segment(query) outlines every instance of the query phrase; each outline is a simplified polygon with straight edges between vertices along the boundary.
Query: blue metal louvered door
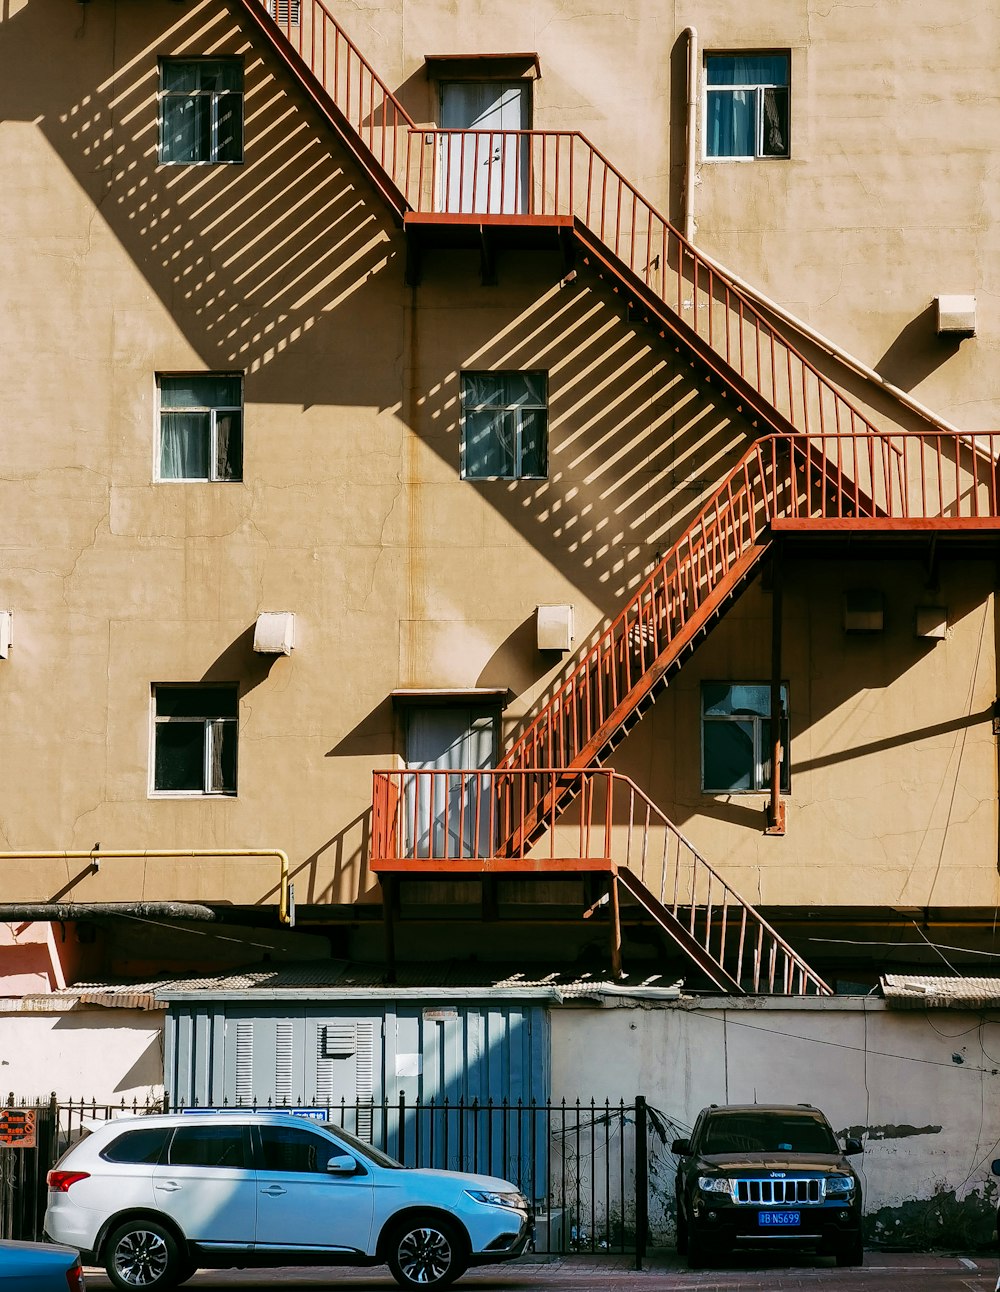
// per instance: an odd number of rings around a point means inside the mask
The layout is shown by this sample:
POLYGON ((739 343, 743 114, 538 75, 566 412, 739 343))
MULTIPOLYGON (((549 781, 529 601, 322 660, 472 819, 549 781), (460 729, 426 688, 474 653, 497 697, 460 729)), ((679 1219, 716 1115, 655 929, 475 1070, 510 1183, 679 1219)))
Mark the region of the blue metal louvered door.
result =
POLYGON ((550 1033, 548 1008, 535 1000, 487 997, 370 1004, 364 1009, 337 1004, 217 1002, 173 1006, 166 1025, 165 1080, 174 1106, 289 1106, 320 1110, 331 1119, 410 1164, 484 1172, 516 1180, 531 1196, 541 1192, 547 1175, 550 1133, 550 1033))
POLYGON ((496 1000, 489 1002, 450 1002, 432 1006, 396 1009, 386 1014, 386 1057, 396 1076, 386 1082, 398 1102, 397 1116, 389 1121, 391 1140, 386 1147, 409 1164, 498 1175, 516 1181, 530 1197, 543 1191, 548 1169, 548 1137, 544 1114, 550 1092, 549 1018, 547 1009, 533 1002, 496 1000))

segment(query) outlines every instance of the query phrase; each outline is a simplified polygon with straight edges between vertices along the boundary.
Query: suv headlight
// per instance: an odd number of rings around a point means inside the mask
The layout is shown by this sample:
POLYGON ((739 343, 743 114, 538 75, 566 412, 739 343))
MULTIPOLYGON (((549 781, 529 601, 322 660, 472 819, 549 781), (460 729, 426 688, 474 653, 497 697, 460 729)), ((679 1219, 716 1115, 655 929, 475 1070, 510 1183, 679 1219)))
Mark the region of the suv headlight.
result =
POLYGON ((519 1192, 502 1192, 486 1190, 465 1190, 466 1194, 475 1201, 488 1205, 498 1206, 518 1210, 528 1211, 527 1199, 519 1192))
POLYGON ((730 1178, 722 1177, 698 1177, 698 1186, 703 1192, 714 1193, 732 1194, 733 1190, 733 1182, 730 1178))
POLYGON ((854 1179, 850 1176, 841 1175, 828 1177, 825 1182, 825 1192, 827 1197, 836 1196, 843 1196, 852 1193, 855 1187, 854 1179))

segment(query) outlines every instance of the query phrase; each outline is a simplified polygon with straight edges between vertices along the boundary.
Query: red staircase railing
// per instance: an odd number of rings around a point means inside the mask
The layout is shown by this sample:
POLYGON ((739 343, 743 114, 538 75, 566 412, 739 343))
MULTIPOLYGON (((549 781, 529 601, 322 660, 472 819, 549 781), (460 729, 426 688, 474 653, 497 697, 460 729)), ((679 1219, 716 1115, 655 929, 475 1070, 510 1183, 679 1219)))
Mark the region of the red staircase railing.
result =
MULTIPOLYGON (((774 530, 890 530, 900 528, 972 529, 996 525, 1000 510, 996 464, 1000 435, 899 435, 767 436, 754 443, 704 508, 608 626, 592 642, 500 760, 500 768, 580 767, 602 760, 644 700, 695 643, 753 571, 774 530)), ((557 804, 538 800, 539 821, 529 821, 529 837, 557 804)), ((554 790, 557 801, 569 791, 558 785, 554 790)), ((504 845, 521 846, 516 835, 504 845)))
POLYGON ((808 433, 879 433, 875 425, 769 322, 748 293, 702 256, 607 158, 578 131, 456 131, 418 126, 321 0, 291 2, 281 21, 274 17, 274 0, 243 0, 257 16, 267 15, 267 29, 284 55, 293 54, 399 191, 407 219, 428 222, 565 222, 593 237, 585 249, 615 274, 623 273, 671 311, 796 430, 808 433))
POLYGON ((604 870, 622 877, 629 892, 722 989, 738 991, 829 994, 829 988, 749 903, 745 902, 631 780, 610 770, 545 768, 532 771, 426 770, 375 771, 371 865, 374 871, 459 873, 604 870), (525 821, 539 799, 554 802, 556 785, 569 788, 576 810, 557 821, 554 813, 544 821, 545 833, 534 846, 497 858, 496 841, 515 835, 526 838, 525 821))
POLYGON ((415 127, 415 122, 321 0, 281 0, 276 13, 274 0, 245 0, 250 10, 269 19, 268 30, 279 33, 284 39, 282 53, 294 52, 385 172, 396 180, 404 173, 403 162, 407 141, 404 131, 415 127))

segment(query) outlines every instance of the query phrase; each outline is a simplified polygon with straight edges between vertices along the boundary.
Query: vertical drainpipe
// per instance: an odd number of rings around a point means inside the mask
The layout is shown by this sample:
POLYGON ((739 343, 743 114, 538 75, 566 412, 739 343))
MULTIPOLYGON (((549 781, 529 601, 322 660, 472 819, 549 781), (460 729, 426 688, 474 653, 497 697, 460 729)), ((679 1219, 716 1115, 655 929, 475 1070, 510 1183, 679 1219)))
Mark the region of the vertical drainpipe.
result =
POLYGON ((695 237, 695 217, 694 213, 698 86, 699 72, 698 57, 698 35, 695 26, 688 26, 685 30, 687 41, 687 74, 685 136, 686 142, 684 179, 683 183, 684 203, 684 216, 683 233, 688 242, 693 242, 695 237))
POLYGON ((781 767, 785 752, 783 748, 781 723, 782 715, 781 691, 782 653, 781 649, 783 582, 781 539, 772 542, 772 661, 770 695, 771 753, 771 776, 770 795, 764 833, 768 835, 784 835, 786 817, 785 804, 780 797, 781 767))

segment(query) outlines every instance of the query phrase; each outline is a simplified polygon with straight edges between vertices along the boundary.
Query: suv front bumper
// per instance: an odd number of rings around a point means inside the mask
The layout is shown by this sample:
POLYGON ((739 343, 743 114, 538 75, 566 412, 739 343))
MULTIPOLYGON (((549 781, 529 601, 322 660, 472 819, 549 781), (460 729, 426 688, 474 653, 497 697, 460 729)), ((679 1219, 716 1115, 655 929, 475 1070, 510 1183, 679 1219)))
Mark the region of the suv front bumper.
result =
POLYGON ((767 1207, 751 1205, 706 1205, 702 1203, 694 1212, 692 1224, 698 1235, 731 1246, 780 1246, 802 1244, 834 1248, 857 1236, 860 1230, 860 1213, 854 1208, 841 1204, 829 1204, 795 1207, 767 1207), (799 1221, 798 1225, 761 1224, 760 1213, 781 1213, 787 1215, 797 1211, 799 1221))

